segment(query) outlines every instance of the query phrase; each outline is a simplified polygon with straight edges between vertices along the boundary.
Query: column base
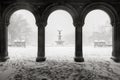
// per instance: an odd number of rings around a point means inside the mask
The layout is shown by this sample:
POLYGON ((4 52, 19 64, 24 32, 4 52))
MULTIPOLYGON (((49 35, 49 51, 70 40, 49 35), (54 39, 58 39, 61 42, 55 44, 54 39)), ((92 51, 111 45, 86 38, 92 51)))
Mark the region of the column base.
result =
POLYGON ((75 57, 74 60, 76 62, 84 62, 84 58, 82 57, 75 57))
POLYGON ((120 56, 119 58, 117 57, 112 56, 111 59, 116 62, 120 62, 120 56))
POLYGON ((0 62, 4 62, 9 59, 8 55, 7 57, 0 57, 0 62))
POLYGON ((36 60, 36 62, 42 62, 46 60, 46 58, 44 57, 37 57, 36 60))

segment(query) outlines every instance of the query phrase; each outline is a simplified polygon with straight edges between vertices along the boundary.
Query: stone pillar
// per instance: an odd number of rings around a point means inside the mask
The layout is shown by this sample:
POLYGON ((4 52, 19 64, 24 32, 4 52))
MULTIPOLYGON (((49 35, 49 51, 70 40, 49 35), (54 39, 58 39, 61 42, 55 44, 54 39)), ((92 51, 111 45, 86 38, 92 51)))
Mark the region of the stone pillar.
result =
POLYGON ((82 47, 82 25, 83 27, 82 23, 76 23, 78 24, 74 24, 75 28, 76 28, 75 31, 75 39, 76 37, 75 44, 75 56, 74 60, 77 62, 83 62, 84 61, 82 47))
POLYGON ((3 23, 5 22, 0 21, 0 62, 3 62, 7 60, 8 58, 9 60, 8 53, 8 26, 7 28, 8 24, 3 23))
POLYGON ((38 52, 36 60, 36 62, 41 62, 46 60, 45 55, 45 28, 46 24, 45 23, 41 23, 39 24, 38 25, 38 52))
POLYGON ((120 22, 117 22, 115 26, 113 25, 114 26, 113 29, 113 48, 112 57, 111 58, 116 62, 120 62, 120 22))

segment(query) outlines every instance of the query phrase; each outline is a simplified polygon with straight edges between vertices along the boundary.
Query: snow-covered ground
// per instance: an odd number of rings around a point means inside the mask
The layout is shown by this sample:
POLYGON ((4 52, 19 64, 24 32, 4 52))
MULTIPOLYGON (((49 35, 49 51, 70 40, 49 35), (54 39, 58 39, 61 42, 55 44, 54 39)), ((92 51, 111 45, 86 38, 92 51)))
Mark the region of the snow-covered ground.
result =
POLYGON ((83 48, 83 52, 85 60, 85 62, 75 62, 73 61, 75 50, 75 48, 73 47, 46 47, 46 54, 47 60, 44 62, 35 62, 35 60, 37 56, 37 47, 30 47, 22 48, 18 47, 14 48, 15 47, 9 47, 9 55, 10 59, 8 61, 0 63, 0 80, 120 80, 120 63, 116 63, 114 62, 110 59, 112 50, 111 48, 101 48, 85 47, 83 48))
MULTIPOLYGON (((56 59, 60 60, 58 59, 63 60, 72 60, 75 56, 75 47, 46 47, 45 50, 45 55, 47 59, 53 59, 58 60, 56 59)), ((10 58, 15 58, 19 59, 17 58, 24 59, 22 58, 26 59, 31 58, 36 58, 37 56, 37 47, 29 46, 25 48, 23 47, 9 47, 9 54, 10 58)), ((94 58, 92 57, 101 58, 105 58, 103 57, 107 58, 110 58, 112 54, 112 48, 110 47, 100 47, 102 48, 98 47, 97 48, 91 47, 84 47, 83 50, 83 54, 84 58, 90 57, 94 58)))

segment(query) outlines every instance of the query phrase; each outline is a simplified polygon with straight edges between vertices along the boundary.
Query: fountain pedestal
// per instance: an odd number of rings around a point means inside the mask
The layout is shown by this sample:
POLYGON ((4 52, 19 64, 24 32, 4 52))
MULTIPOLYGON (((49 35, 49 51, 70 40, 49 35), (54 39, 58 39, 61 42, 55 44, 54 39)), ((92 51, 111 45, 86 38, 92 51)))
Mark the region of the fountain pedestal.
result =
POLYGON ((64 42, 62 39, 62 35, 61 34, 62 30, 58 30, 59 35, 58 36, 58 41, 55 41, 58 47, 59 46, 63 46, 64 42))

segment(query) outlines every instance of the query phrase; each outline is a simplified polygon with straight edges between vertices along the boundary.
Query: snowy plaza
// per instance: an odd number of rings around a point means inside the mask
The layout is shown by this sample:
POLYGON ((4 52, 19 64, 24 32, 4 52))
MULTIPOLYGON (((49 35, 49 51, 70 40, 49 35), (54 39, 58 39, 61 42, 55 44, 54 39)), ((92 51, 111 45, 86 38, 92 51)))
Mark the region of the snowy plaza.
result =
POLYGON ((112 50, 112 48, 97 48, 91 47, 93 48, 87 47, 86 47, 83 49, 85 62, 74 62, 74 47, 46 47, 46 55, 45 53, 47 60, 44 62, 36 62, 35 60, 37 56, 37 47, 30 47, 30 46, 25 48, 23 47, 9 47, 9 55, 10 59, 5 62, 0 63, 0 79, 3 80, 120 80, 120 64, 118 63, 116 63, 110 59, 112 50))
MULTIPOLYGON (((74 60, 75 54, 75 47, 61 47, 57 46, 55 47, 46 47, 45 50, 45 56, 48 60, 50 59, 57 60, 61 59, 59 60, 74 60)), ((12 59, 25 59, 25 60, 33 58, 35 59, 37 56, 37 47, 31 46, 26 46, 28 47, 23 48, 25 47, 10 47, 8 48, 9 52, 9 57, 12 59)), ((87 47, 83 48, 83 55, 86 60, 88 57, 91 58, 97 58, 110 59, 112 55, 112 48, 110 47, 98 47, 94 48, 92 45, 91 47, 87 47)))

